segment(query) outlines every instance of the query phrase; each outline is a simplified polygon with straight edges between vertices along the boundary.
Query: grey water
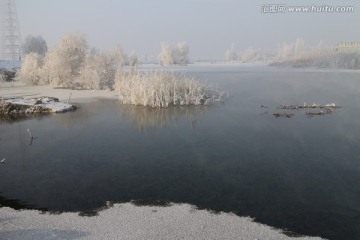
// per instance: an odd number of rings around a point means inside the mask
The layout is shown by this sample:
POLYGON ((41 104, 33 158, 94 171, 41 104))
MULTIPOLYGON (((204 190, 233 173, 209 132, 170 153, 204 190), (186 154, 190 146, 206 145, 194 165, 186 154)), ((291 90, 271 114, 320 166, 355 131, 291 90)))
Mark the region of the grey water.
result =
POLYGON ((265 67, 190 67, 185 70, 199 79, 214 83, 230 93, 226 101, 212 106, 190 107, 171 107, 167 109, 151 109, 138 106, 121 105, 118 101, 107 100, 78 104, 79 109, 75 112, 37 116, 0 117, 0 159, 6 157, 6 164, 0 164, 0 204, 18 209, 24 208, 54 211, 90 211, 104 206, 107 201, 121 203, 133 200, 156 200, 195 204, 198 208, 216 211, 232 212, 240 216, 251 216, 258 222, 303 235, 319 236, 330 239, 360 239, 360 73, 355 71, 331 71, 288 69, 265 67), (305 114, 306 110, 282 110, 276 108, 282 104, 305 104, 325 104, 333 102, 342 107, 329 114, 308 118, 305 114), (287 112, 295 115, 291 118, 275 118, 273 114, 287 112), (31 142, 26 129, 31 129, 33 135, 39 137, 31 142))

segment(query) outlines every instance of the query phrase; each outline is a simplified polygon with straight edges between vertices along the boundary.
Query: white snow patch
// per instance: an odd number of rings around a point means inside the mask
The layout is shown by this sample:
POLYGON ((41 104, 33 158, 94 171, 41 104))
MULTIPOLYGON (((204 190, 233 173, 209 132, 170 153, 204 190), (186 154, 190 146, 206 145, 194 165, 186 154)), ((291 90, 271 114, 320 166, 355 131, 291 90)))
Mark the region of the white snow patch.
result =
POLYGON ((57 113, 69 111, 74 109, 76 108, 72 105, 67 103, 58 102, 60 101, 56 98, 46 97, 43 97, 39 98, 34 98, 30 99, 18 98, 3 99, 3 102, 11 103, 19 105, 29 106, 38 106, 44 109, 49 109, 49 112, 57 113))
POLYGON ((52 96, 58 98, 61 102, 78 103, 89 102, 93 102, 100 98, 112 99, 116 100, 119 98, 118 91, 102 90, 74 90, 70 89, 54 88, 48 85, 42 86, 27 86, 15 85, 17 86, 3 84, 6 86, 1 86, 0 93, 0 97, 7 98, 32 98, 46 96, 52 96), (70 95, 71 97, 69 101, 70 95))
POLYGON ((268 226, 253 222, 252 218, 246 217, 239 217, 233 214, 222 213, 218 214, 213 214, 204 210, 196 210, 193 206, 185 204, 172 205, 171 207, 156 207, 150 206, 138 207, 126 202, 126 204, 116 204, 111 208, 100 212, 98 216, 92 217, 82 217, 75 213, 64 213, 59 215, 43 214, 37 211, 31 210, 26 210, 18 211, 5 207, 0 209, 0 239, 26 240, 46 240, 50 239, 54 240, 67 239, 105 239, 109 240, 116 239, 145 239, 149 240, 168 239, 240 239, 252 240, 256 239, 263 240, 267 239, 286 240, 290 239, 303 240, 319 240, 322 238, 316 237, 306 237, 292 238, 285 235, 279 231, 268 226))

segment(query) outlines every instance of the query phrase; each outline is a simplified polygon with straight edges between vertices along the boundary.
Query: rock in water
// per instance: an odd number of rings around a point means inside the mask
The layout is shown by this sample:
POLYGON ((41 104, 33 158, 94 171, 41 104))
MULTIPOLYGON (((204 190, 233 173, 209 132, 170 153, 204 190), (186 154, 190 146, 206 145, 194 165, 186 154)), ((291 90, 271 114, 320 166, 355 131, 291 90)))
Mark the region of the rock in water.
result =
POLYGON ((76 110, 76 106, 66 103, 59 102, 59 99, 52 97, 41 97, 39 98, 28 99, 20 98, 8 98, 0 99, 0 115, 14 114, 45 113, 55 113, 71 111, 76 110))

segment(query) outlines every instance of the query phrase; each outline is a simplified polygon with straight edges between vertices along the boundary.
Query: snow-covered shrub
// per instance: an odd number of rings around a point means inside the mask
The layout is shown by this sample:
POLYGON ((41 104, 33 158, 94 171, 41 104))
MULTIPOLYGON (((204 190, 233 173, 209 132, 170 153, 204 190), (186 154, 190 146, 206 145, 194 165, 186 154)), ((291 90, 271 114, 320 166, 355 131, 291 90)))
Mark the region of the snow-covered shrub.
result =
POLYGON ((35 52, 33 52, 26 55, 23 61, 21 69, 17 72, 17 76, 19 79, 27 84, 32 85, 36 85, 40 84, 42 71, 43 61, 44 61, 43 56, 35 52))
POLYGON ((186 65, 189 61, 189 56, 188 58, 189 52, 189 48, 186 42, 179 42, 176 47, 172 47, 169 42, 164 42, 162 43, 161 44, 161 52, 158 58, 161 65, 163 66, 172 65, 177 65, 175 64, 182 65, 186 65))
POLYGON ((138 61, 136 56, 134 52, 128 56, 124 53, 123 49, 119 45, 115 49, 108 52, 103 53, 99 53, 99 51, 92 51, 88 53, 82 66, 77 81, 84 89, 103 89, 108 88, 113 89, 115 82, 115 77, 117 72, 122 72, 124 66, 137 66, 138 61))
POLYGON ((65 87, 70 87, 75 79, 79 76, 81 67, 82 67, 88 52, 88 47, 86 39, 84 35, 66 34, 62 40, 59 45, 49 51, 45 58, 45 63, 43 69, 43 77, 45 82, 52 84, 56 86, 65 87))
POLYGON ((100 85, 101 81, 103 78, 103 72, 101 68, 102 61, 101 56, 102 55, 94 54, 88 54, 80 71, 77 81, 81 83, 81 87, 87 89, 100 89, 100 85))
POLYGON ((122 72, 117 77, 117 88, 119 92, 119 98, 122 103, 155 107, 167 107, 173 105, 208 105, 215 101, 222 101, 226 94, 225 92, 218 88, 209 84, 206 84, 186 75, 160 71, 144 72, 137 71, 135 72, 126 73, 122 72))
POLYGON ((105 53, 101 54, 97 53, 89 53, 86 58, 80 70, 79 76, 77 80, 82 86, 85 89, 103 89, 108 87, 112 88, 114 84, 115 75, 116 71, 116 59, 114 55, 110 53, 105 53))

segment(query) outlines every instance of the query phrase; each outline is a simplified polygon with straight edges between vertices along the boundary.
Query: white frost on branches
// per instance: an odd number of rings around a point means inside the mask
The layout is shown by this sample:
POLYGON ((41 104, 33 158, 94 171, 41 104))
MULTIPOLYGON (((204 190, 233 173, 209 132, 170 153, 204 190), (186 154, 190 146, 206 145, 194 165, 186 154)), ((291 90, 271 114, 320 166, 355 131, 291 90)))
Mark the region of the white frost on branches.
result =
POLYGON ((178 44, 177 42, 177 47, 175 53, 175 60, 176 64, 185 65, 189 62, 188 56, 189 54, 189 47, 187 43, 185 42, 179 42, 178 44))
POLYGON ((85 35, 79 34, 66 34, 58 45, 51 49, 43 58, 42 54, 33 52, 26 55, 22 66, 18 73, 18 78, 28 84, 34 85, 43 84, 50 84, 59 87, 89 89, 103 89, 108 88, 113 89, 115 82, 115 74, 119 71, 126 65, 136 66, 139 60, 134 52, 129 56, 124 53, 123 49, 119 46, 108 52, 101 53, 95 49, 89 49, 85 35))
POLYGON ((33 85, 37 85, 40 83, 41 79, 43 62, 44 60, 43 56, 38 53, 34 52, 33 52, 26 55, 23 61, 21 69, 17 72, 17 77, 18 77, 23 80, 26 84, 33 85))
POLYGON ((208 105, 215 101, 221 101, 226 97, 227 93, 212 85, 203 83, 191 77, 184 75, 158 71, 150 72, 138 72, 124 73, 118 77, 118 82, 119 98, 121 103, 154 107, 164 107, 180 105, 208 105))
POLYGON ((86 57, 88 50, 88 45, 85 36, 83 35, 66 34, 58 46, 52 49, 48 53, 45 58, 45 62, 43 70, 43 75, 45 82, 52 84, 56 86, 65 87, 70 87, 74 80, 79 76, 81 68, 86 57))
MULTIPOLYGON (((58 45, 49 51, 44 58, 39 53, 31 53, 26 55, 22 68, 18 71, 18 76, 21 80, 33 85, 44 84, 51 84, 58 87, 88 89, 106 89, 104 88, 117 89, 119 92, 119 98, 122 103, 140 105, 154 107, 165 107, 179 105, 207 105, 217 101, 221 101, 226 97, 227 93, 217 87, 210 84, 206 84, 186 75, 155 71, 156 72, 141 72, 137 70, 138 58, 134 52, 127 56, 120 46, 111 51, 102 53, 95 49, 89 49, 85 36, 81 35, 67 34, 58 45), (132 66, 130 69, 123 66, 132 66)), ((172 47, 169 43, 162 43, 162 51, 159 57, 161 64, 165 65, 178 64, 184 65, 188 63, 189 48, 186 42, 179 42, 176 47, 172 47)))
POLYGON ((161 52, 158 58, 160 63, 162 66, 175 65, 184 65, 188 64, 189 60, 189 48, 187 43, 185 42, 179 42, 176 47, 172 47, 170 43, 166 42, 162 42, 164 43, 161 43, 161 52))
POLYGON ((235 45, 233 42, 231 46, 225 53, 225 60, 228 62, 232 62, 237 60, 237 54, 235 49, 235 45))
MULTIPOLYGON (((103 89, 108 88, 112 89, 115 83, 115 76, 118 70, 123 68, 128 60, 126 55, 121 47, 117 46, 114 50, 107 52, 103 53, 99 53, 98 51, 89 52, 87 55, 81 68, 79 76, 77 80, 81 87, 87 89, 103 89)), ((136 60, 132 60, 132 64, 135 64, 136 60)), ((137 58, 134 55, 133 58, 137 58)))
POLYGON ((307 50, 306 48, 305 41, 302 39, 298 38, 292 43, 288 43, 284 42, 283 44, 278 47, 278 53, 277 55, 278 59, 283 59, 300 57, 306 54, 307 50))

